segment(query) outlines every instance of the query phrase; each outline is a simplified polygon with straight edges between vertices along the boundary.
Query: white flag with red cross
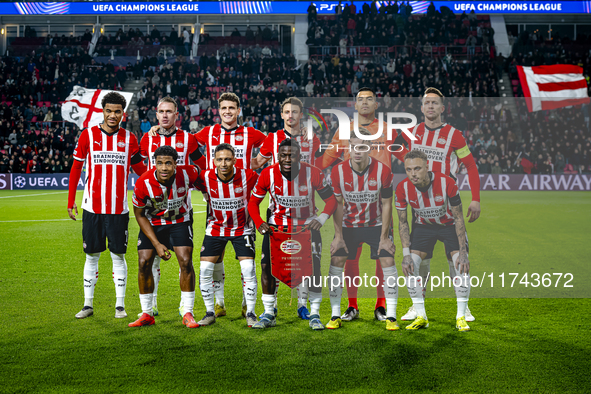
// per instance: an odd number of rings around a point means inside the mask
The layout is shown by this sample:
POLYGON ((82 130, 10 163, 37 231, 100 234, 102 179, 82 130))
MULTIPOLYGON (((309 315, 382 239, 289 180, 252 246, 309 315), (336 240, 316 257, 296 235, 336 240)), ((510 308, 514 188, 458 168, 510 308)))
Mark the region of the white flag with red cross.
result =
MULTIPOLYGON (((83 129, 97 125, 104 121, 101 102, 104 96, 109 93, 115 91, 111 90, 91 89, 75 85, 73 90, 62 105, 61 109, 62 113, 62 118, 66 121, 74 123, 79 127, 83 129)), ((124 112, 127 111, 133 96, 133 93, 118 91, 118 93, 124 96, 127 102, 124 112)))

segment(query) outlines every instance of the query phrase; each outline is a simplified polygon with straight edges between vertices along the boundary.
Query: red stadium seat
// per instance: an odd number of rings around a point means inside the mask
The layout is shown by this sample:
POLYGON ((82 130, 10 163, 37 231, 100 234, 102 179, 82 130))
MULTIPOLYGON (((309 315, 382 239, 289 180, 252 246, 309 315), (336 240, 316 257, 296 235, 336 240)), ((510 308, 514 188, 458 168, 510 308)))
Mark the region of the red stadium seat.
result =
POLYGON ((519 85, 519 81, 517 79, 513 79, 511 82, 513 86, 515 86, 519 85))

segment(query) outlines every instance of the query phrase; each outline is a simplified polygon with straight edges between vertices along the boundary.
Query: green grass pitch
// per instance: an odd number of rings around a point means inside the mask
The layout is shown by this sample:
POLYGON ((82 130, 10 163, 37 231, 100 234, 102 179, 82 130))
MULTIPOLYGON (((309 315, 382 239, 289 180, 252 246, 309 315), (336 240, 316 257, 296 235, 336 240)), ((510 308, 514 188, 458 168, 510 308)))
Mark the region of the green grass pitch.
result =
MULTIPOLYGON (((361 319, 344 325, 341 330, 314 332, 296 316, 296 304, 285 285, 280 290, 278 327, 262 331, 249 330, 240 315, 241 292, 239 267, 229 249, 226 255, 226 302, 228 314, 212 326, 190 330, 183 326, 177 312, 180 295, 176 259, 163 263, 159 299, 160 315, 155 326, 138 329, 127 328, 139 310, 136 240, 138 227, 133 217, 130 221, 130 239, 127 257, 129 275, 126 303, 128 319, 114 320, 114 289, 108 252, 101 256, 95 298, 95 316, 79 321, 73 316, 83 306, 81 221, 67 220, 66 206, 67 192, 55 191, 0 191, 0 393, 119 393, 212 392, 391 392, 524 393, 591 392, 590 274, 591 194, 586 192, 482 192, 482 218, 467 226, 470 239, 471 275, 493 274, 494 282, 472 289, 470 308, 476 318, 469 333, 455 332, 455 302, 452 289, 429 291, 426 305, 431 327, 417 332, 387 332, 384 323, 373 320, 374 299, 360 299, 361 319), (518 283, 525 273, 572 273, 571 289, 555 285, 533 287, 518 283), (511 289, 510 272, 520 273, 511 289), (505 273, 505 288, 500 288, 500 274, 505 273)), ((200 195, 194 192, 196 261, 203 233, 204 211, 200 195)), ((438 246, 431 264, 433 274, 448 271, 442 248, 438 246)), ((323 275, 328 273, 331 220, 324 230, 323 275)), ((410 307, 407 289, 400 289, 398 318, 410 307)), ((328 298, 324 299, 320 315, 325 323, 331 317, 328 298)), ((195 317, 200 318, 205 310, 197 292, 195 317)), ((397 240, 397 265, 400 270, 401 248, 397 240)), ((259 288, 258 314, 262 311, 259 288)), ((470 195, 463 193, 464 201, 470 201, 470 195)))

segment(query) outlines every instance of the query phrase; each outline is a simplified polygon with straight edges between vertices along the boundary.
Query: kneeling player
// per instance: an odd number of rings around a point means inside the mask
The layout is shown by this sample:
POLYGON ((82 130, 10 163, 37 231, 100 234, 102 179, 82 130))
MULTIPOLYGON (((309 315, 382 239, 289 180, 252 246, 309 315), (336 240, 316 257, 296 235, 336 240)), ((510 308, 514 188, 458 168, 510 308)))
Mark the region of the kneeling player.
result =
POLYGON ((214 301, 214 283, 213 279, 214 269, 224 252, 227 242, 231 242, 241 266, 243 289, 246 305, 246 320, 249 327, 255 324, 257 320, 254 309, 256 304, 257 286, 256 273, 254 264, 255 250, 255 236, 253 223, 247 212, 247 208, 251 193, 259 176, 251 169, 236 168, 235 151, 231 144, 223 143, 216 146, 214 153, 214 163, 217 169, 210 169, 201 173, 196 186, 206 197, 209 206, 206 233, 201 251, 200 276, 200 287, 207 313, 198 325, 209 325, 215 322, 214 301))
POLYGON ((429 327, 422 294, 423 286, 419 268, 422 260, 432 253, 437 240, 444 242, 446 254, 454 262, 452 278, 457 299, 456 329, 467 332, 470 328, 464 319, 470 291, 468 249, 465 226, 463 218, 461 201, 456 182, 448 176, 440 173, 429 172, 427 168, 428 158, 424 152, 415 149, 405 156, 405 168, 408 178, 398 184, 396 191, 396 204, 399 220, 399 232, 403 249, 402 269, 407 279, 407 287, 417 313, 416 319, 405 329, 413 330, 429 327), (415 212, 415 222, 410 236, 407 218, 407 208, 409 204, 415 212))
POLYGON ((259 329, 276 326, 276 317, 274 312, 276 280, 271 273, 270 244, 270 226, 280 227, 290 232, 298 231, 305 226, 311 230, 311 235, 314 279, 309 283, 309 298, 311 309, 309 324, 312 329, 321 331, 325 328, 319 317, 320 304, 322 299, 320 269, 322 243, 320 229, 336 208, 336 202, 331 187, 327 185, 320 169, 300 161, 300 146, 294 139, 285 139, 279 146, 278 163, 263 169, 248 206, 248 210, 259 232, 264 236, 262 248, 261 269, 261 283, 263 290, 262 301, 266 312, 252 328, 259 329), (263 221, 260 214, 259 207, 267 192, 270 194, 270 208, 269 224, 263 221), (317 217, 314 199, 315 190, 326 203, 323 212, 317 217))
MULTIPOLYGON (((346 261, 355 259, 358 248, 363 242, 371 246, 371 259, 375 260, 379 258, 383 272, 386 307, 386 329, 391 331, 400 329, 396 321, 397 287, 397 272, 394 260, 395 247, 391 237, 392 199, 392 172, 385 164, 369 156, 371 145, 354 136, 350 141, 350 159, 339 164, 332 169, 331 178, 337 202, 337 208, 333 217, 335 232, 335 238, 331 244, 330 289, 330 297, 332 316, 326 327, 333 330, 341 327, 341 317, 342 277, 346 261), (346 205, 343 209, 343 199, 346 205)), ((366 128, 359 128, 361 134, 372 135, 366 128)), ((351 283, 353 278, 347 278, 351 283)))
POLYGON ((156 255, 167 261, 171 258, 169 249, 173 248, 178 260, 181 272, 180 278, 181 296, 184 308, 183 324, 190 328, 200 327, 193 318, 193 310, 195 295, 195 275, 192 262, 193 240, 192 223, 188 198, 192 186, 197 180, 199 173, 198 168, 191 166, 177 166, 178 152, 170 146, 161 146, 154 152, 155 168, 142 175, 135 184, 133 199, 134 213, 140 228, 138 243, 138 261, 139 265, 138 278, 141 305, 143 313, 139 319, 129 324, 130 328, 155 324, 152 305, 153 299, 154 281, 152 265, 156 255))

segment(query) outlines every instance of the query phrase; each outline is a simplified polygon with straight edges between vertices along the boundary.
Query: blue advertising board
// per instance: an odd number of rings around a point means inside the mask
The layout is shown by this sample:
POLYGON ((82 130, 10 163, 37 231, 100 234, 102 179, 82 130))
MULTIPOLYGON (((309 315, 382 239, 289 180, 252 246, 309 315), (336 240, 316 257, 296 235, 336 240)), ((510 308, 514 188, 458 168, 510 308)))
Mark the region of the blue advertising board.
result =
MULTIPOLYGON (((194 2, 28 2, 0 3, 0 15, 110 15, 133 14, 288 14, 306 14, 310 3, 306 1, 237 1, 203 2, 194 2)), ((512 13, 529 14, 587 14, 591 12, 591 1, 434 1, 434 5, 438 9, 444 5, 456 13, 475 11, 476 13, 495 14, 508 14, 512 13)), ((315 3, 319 14, 334 14, 339 1, 321 1, 315 3)), ((409 1, 413 8, 413 13, 426 13, 430 1, 409 1)), ((377 1, 378 8, 391 3, 387 1, 377 1)), ((365 2, 355 1, 354 3, 359 11, 365 2)))

